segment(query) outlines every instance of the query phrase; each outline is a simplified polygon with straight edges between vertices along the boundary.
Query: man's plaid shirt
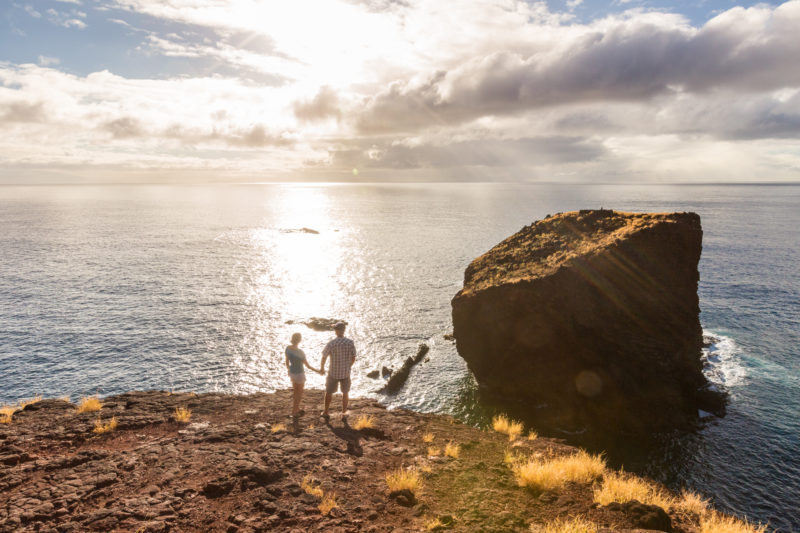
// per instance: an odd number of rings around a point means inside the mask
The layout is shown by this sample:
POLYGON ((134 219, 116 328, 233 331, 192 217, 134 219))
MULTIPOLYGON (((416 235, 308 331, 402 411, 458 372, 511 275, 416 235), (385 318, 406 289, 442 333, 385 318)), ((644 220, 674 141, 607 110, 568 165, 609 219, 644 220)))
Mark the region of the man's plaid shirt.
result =
POLYGON ((351 359, 355 357, 356 353, 354 344, 351 339, 344 337, 336 337, 327 344, 322 352, 323 356, 329 356, 331 361, 328 373, 328 377, 335 379, 345 379, 350 377, 351 359))

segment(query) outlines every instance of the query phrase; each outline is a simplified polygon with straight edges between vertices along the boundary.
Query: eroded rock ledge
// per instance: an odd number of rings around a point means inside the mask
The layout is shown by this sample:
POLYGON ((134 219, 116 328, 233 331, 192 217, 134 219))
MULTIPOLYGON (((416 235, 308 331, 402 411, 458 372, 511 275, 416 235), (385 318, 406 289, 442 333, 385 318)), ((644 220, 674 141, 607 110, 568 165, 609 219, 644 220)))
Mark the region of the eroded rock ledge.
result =
MULTIPOLYGON (((600 526, 602 531, 624 531, 654 523, 653 510, 639 504, 599 506, 593 503, 592 484, 570 484, 555 491, 534 492, 518 487, 504 457, 510 443, 507 436, 466 426, 448 417, 400 410, 388 411, 372 400, 353 399, 350 425, 335 418, 328 424, 310 414, 302 418, 296 433, 286 415, 291 404, 291 391, 241 396, 150 391, 129 393, 104 399, 101 411, 78 414, 75 405, 63 400, 42 400, 14 413, 11 422, 0 425, 0 531, 5 532, 215 532, 238 533, 301 531, 352 532, 425 531, 435 519, 441 523, 432 530, 504 532, 530 530, 531 524, 542 524, 563 517, 582 515, 600 526), (384 475, 402 466, 415 466, 424 479, 415 499, 389 494, 384 475), (325 515, 320 508, 320 497, 303 489, 306 478, 325 492, 335 492, 337 506, 325 515), (98 418, 105 422, 116 418, 117 429, 98 436, 92 432, 98 418), (173 419, 178 407, 191 410, 191 420, 180 424, 173 419), (372 416, 373 428, 355 429, 358 415, 372 416), (459 447, 458 458, 446 457, 442 452, 446 442, 459 447)), ((557 457, 577 450, 551 438, 530 440, 524 437, 514 444, 514 453, 532 457, 557 457)), ((696 524, 687 516, 670 512, 667 522, 674 532, 695 532, 696 524)), ((307 391, 306 409, 322 402, 322 391, 307 391)))
POLYGON ((565 425, 578 426, 593 423, 614 431, 648 432, 690 425, 697 419, 698 407, 719 413, 724 403, 708 391, 700 360, 702 340, 697 290, 702 231, 699 216, 693 213, 637 214, 603 210, 586 210, 551 216, 525 227, 473 261, 465 271, 464 287, 452 300, 454 331, 459 351, 483 389, 497 396, 555 408, 565 425))

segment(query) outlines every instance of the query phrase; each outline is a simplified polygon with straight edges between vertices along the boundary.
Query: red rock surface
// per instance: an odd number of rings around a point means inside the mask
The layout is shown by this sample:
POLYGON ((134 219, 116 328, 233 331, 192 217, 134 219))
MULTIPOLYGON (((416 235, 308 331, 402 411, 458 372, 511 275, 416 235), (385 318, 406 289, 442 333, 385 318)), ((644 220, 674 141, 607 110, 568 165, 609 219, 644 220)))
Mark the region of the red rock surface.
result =
POLYGON ((692 213, 639 214, 602 210, 588 210, 555 215, 525 227, 473 261, 465 271, 464 287, 452 300, 454 331, 458 350, 484 390, 503 398, 526 401, 531 405, 547 404, 557 410, 564 424, 576 426, 593 422, 612 429, 648 431, 686 425, 696 419, 700 390, 706 385, 700 360, 702 339, 697 291, 702 232, 699 215, 692 213))

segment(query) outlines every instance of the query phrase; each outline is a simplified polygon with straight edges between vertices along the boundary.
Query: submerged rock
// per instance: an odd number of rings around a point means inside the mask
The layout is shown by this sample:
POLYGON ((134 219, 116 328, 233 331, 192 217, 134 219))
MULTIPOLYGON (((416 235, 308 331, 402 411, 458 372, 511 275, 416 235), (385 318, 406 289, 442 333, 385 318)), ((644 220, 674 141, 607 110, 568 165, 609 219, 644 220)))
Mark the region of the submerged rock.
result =
POLYGON ((348 322, 344 320, 326 318, 312 317, 304 321, 299 321, 289 320, 285 322, 287 325, 302 324, 316 331, 333 331, 334 325, 341 322, 347 326, 348 322))
POLYGON ((453 325, 459 354, 465 359, 482 389, 500 397, 553 406, 564 420, 578 424, 593 423, 607 428, 646 431, 683 426, 697 419, 697 408, 705 406, 708 393, 700 359, 703 337, 699 320, 698 263, 701 252, 702 231, 699 216, 693 213, 633 214, 600 209, 559 214, 527 226, 473 261, 466 269, 463 289, 452 300, 453 325))
POLYGON ((386 385, 380 392, 396 393, 401 389, 409 377, 411 369, 423 359, 428 352, 430 347, 423 343, 419 345, 417 354, 413 357, 408 357, 401 368, 396 372, 391 375, 386 385))

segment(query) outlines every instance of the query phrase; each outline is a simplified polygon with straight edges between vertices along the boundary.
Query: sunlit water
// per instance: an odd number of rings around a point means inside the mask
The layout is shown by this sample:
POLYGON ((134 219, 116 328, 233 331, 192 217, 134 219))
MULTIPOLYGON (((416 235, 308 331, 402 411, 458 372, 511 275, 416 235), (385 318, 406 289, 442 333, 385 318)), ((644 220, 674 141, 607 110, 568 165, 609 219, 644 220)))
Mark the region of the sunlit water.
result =
MULTIPOLYGON (((346 319, 360 354, 353 373, 355 394, 376 397, 390 405, 454 414, 470 422, 482 424, 489 411, 477 402, 474 384, 452 344, 441 337, 451 330, 450 300, 460 287, 468 262, 526 224, 558 211, 602 207, 636 211, 697 211, 702 217, 704 236, 700 291, 703 326, 718 339, 708 352, 708 375, 732 394, 727 418, 711 420, 700 433, 673 439, 630 460, 630 467, 653 475, 676 487, 687 486, 715 499, 717 506, 787 531, 800 530, 800 356, 800 308, 800 186, 596 186, 439 184, 435 185, 253 185, 209 186, 0 187, 0 401, 9 402, 39 394, 47 396, 109 395, 138 388, 248 393, 289 387, 281 352, 293 331, 304 333, 303 347, 314 365, 329 335, 285 322, 314 316, 346 319), (381 385, 365 374, 382 366, 398 367, 423 341, 431 346, 430 360, 416 368, 404 390, 391 398, 373 392, 381 385), (304 227, 315 229, 319 234, 293 231, 304 227)), ((323 377, 309 374, 309 387, 322 387, 323 377)))

